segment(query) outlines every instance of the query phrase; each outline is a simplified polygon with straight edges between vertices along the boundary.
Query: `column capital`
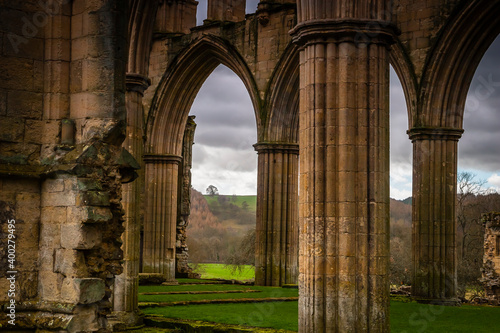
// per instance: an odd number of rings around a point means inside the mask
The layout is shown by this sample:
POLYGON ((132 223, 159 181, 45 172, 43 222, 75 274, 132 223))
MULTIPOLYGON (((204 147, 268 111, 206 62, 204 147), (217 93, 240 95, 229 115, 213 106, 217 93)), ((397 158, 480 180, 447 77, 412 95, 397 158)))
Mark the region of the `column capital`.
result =
POLYGON ((253 145, 253 146, 255 150, 258 154, 263 153, 273 153, 277 152, 293 154, 299 155, 299 146, 298 144, 290 143, 276 143, 264 142, 262 143, 257 143, 253 145))
POLYGON ((293 42, 299 45, 304 45, 308 43, 331 42, 373 43, 390 45, 396 42, 395 36, 400 32, 393 23, 385 21, 364 19, 330 19, 328 20, 317 20, 307 21, 300 23, 296 26, 290 32, 293 42))
POLYGON ((448 128, 442 127, 444 128, 432 127, 416 127, 418 128, 413 128, 407 131, 408 136, 412 142, 420 140, 447 140, 458 141, 461 137, 464 131, 463 129, 448 128))
POLYGON ((179 164, 181 163, 183 159, 181 156, 170 154, 143 154, 143 159, 146 164, 179 164))
POLYGON ((127 73, 126 76, 126 85, 127 91, 134 91, 139 93, 143 95, 145 90, 151 85, 151 81, 147 76, 135 73, 127 73))

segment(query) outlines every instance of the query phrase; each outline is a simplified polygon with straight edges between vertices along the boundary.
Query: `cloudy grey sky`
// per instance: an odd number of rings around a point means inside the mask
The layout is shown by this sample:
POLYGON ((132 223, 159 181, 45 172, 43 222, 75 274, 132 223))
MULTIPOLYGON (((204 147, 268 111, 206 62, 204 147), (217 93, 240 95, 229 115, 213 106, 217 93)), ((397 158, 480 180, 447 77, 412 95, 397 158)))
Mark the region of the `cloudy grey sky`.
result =
MULTIPOLYGON (((223 66, 219 66, 206 81, 196 98, 190 113, 196 116, 197 127, 193 152, 193 187, 202 192, 211 184, 216 186, 222 194, 256 194, 257 172, 257 155, 252 146, 257 141, 254 111, 247 91, 240 79, 230 70, 223 66)), ((477 174, 477 178, 488 180, 487 186, 500 192, 500 39, 497 38, 485 55, 477 70, 469 91, 464 119, 465 132, 459 143, 459 171, 469 171, 477 174)), ((412 146, 406 133, 408 121, 402 87, 397 76, 391 68, 391 197, 398 199, 404 199, 411 196, 412 168, 412 146)), ((206 18, 206 1, 200 1, 199 10, 206 18)), ((247 1, 247 13, 256 6, 257 1, 247 1)), ((205 18, 201 15, 197 18, 200 22, 205 18)))

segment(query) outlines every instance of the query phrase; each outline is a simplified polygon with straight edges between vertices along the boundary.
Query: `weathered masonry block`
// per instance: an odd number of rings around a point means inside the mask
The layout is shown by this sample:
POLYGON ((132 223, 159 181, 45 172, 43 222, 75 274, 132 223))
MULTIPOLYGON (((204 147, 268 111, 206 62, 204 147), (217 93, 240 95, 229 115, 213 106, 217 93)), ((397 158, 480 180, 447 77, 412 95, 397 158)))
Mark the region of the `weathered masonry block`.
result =
POLYGON ((482 215, 483 224, 485 228, 484 243, 484 252, 482 274, 482 278, 481 280, 484 286, 486 298, 490 304, 500 305, 500 213, 494 212, 482 215))

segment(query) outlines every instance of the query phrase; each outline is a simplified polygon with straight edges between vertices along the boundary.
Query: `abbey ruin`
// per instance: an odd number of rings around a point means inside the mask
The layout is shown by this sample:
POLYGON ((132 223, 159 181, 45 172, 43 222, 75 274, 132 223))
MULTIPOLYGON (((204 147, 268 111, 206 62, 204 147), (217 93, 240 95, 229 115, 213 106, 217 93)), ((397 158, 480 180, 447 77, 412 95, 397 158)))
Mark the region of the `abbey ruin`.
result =
POLYGON ((137 292, 139 272, 160 274, 172 282, 183 258, 181 242, 177 242, 178 226, 189 213, 189 202, 184 202, 190 162, 187 142, 194 125, 187 120, 190 108, 201 85, 216 67, 223 63, 241 78, 253 102, 257 124, 258 179, 256 284, 272 286, 299 283, 299 332, 389 332, 389 63, 401 79, 408 107, 408 135, 413 144, 413 297, 437 304, 456 304, 455 209, 458 143, 463 131, 463 113, 468 88, 481 57, 500 31, 500 1, 494 0, 324 0, 261 0, 255 14, 245 14, 245 0, 208 0, 208 16, 203 25, 196 26, 197 0, 0 0, 0 300, 4 310, 0 315, 0 327, 9 329, 9 306, 15 302, 15 328, 63 332, 111 331, 114 324, 133 325, 138 321, 137 292), (9 261, 9 246, 15 240, 15 261, 9 261), (15 281, 15 296, 9 296, 12 277, 15 281))

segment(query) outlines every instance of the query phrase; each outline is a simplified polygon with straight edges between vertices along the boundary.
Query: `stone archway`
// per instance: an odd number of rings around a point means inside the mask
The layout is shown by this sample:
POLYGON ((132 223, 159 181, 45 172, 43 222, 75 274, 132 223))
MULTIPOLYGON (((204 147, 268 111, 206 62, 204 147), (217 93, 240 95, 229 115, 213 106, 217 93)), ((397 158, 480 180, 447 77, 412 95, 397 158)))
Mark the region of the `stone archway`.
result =
POLYGON ((412 294, 422 300, 455 305, 457 288, 456 271, 456 224, 455 217, 458 143, 463 131, 463 113, 470 82, 482 57, 500 31, 500 3, 479 0, 468 3, 462 9, 449 19, 432 51, 427 57, 416 98, 411 103, 411 114, 409 136, 413 143, 413 259, 414 273, 412 294))
POLYGON ((254 79, 242 57, 222 40, 214 36, 207 36, 195 41, 180 54, 175 59, 167 70, 156 92, 148 119, 147 130, 146 151, 144 156, 146 180, 143 262, 143 273, 161 273, 169 280, 175 280, 175 241, 177 214, 178 168, 182 160, 181 154, 184 131, 190 108, 197 93, 208 76, 221 63, 235 72, 242 80, 249 92, 256 114, 258 127, 260 114, 259 109, 261 102, 258 96, 254 79))
POLYGON ((258 179, 256 245, 256 273, 255 284, 260 285, 280 286, 284 284, 296 284, 298 276, 298 196, 299 148, 298 144, 299 100, 299 55, 297 47, 290 45, 285 52, 273 73, 264 104, 268 115, 262 129, 259 133, 259 142, 254 146, 259 155, 258 170, 258 179))

